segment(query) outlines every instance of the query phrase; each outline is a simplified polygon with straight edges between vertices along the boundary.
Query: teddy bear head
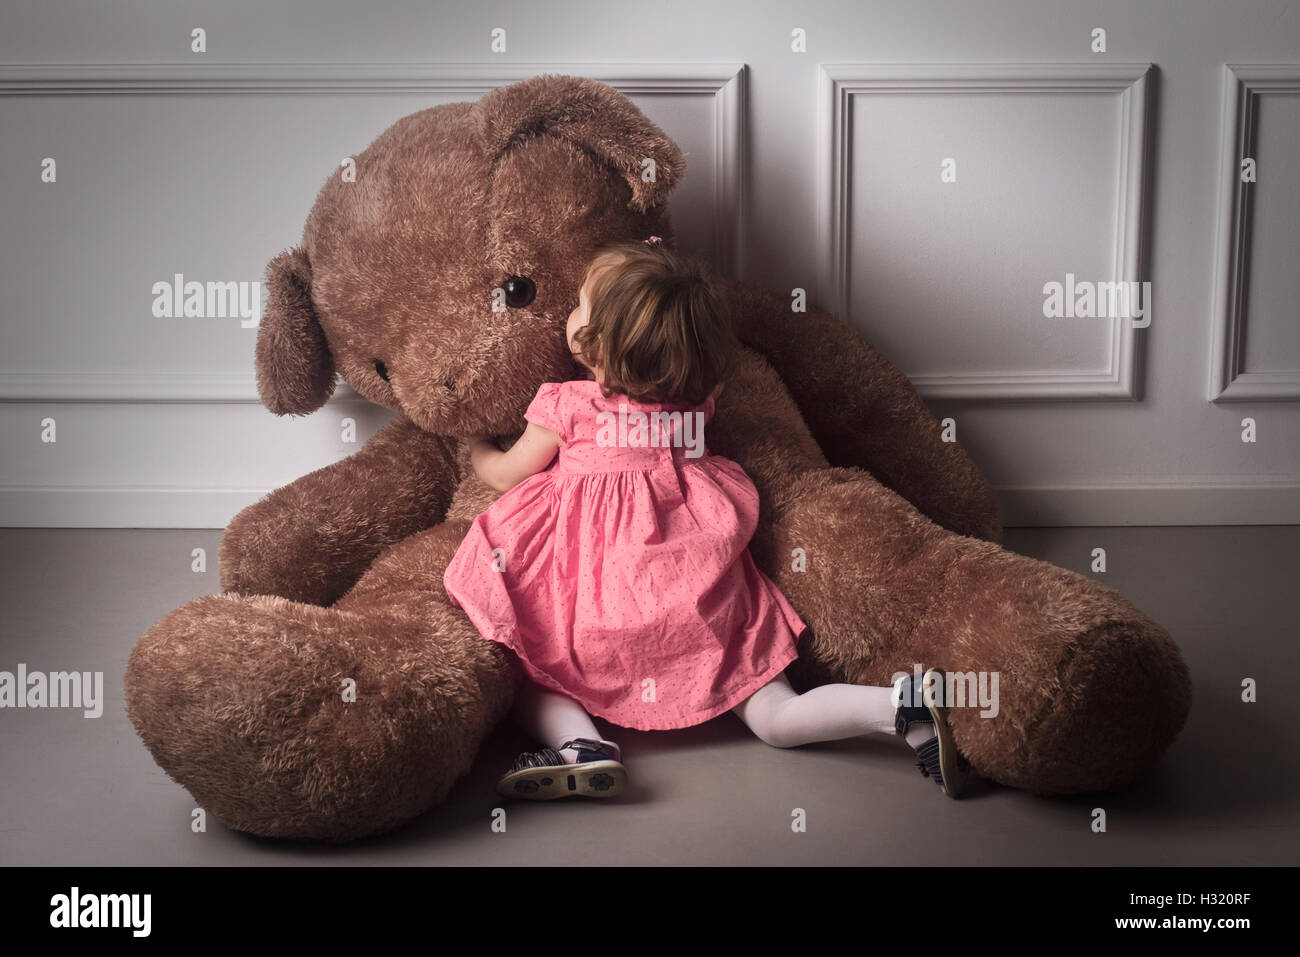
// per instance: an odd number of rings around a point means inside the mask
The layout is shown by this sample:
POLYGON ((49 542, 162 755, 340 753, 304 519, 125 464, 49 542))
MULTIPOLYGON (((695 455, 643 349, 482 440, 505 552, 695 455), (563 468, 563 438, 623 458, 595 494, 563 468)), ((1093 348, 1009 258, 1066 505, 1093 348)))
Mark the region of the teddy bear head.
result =
POLYGON ((448 436, 507 435, 523 429, 523 413, 541 383, 583 376, 566 342, 565 328, 591 255, 600 242, 661 236, 674 243, 666 196, 686 172, 684 157, 674 142, 621 93, 605 83, 573 76, 543 75, 489 92, 476 102, 445 104, 409 115, 393 125, 325 182, 309 215, 300 245, 281 253, 267 266, 268 298, 256 344, 257 382, 262 403, 276 414, 305 415, 323 406, 340 376, 363 397, 403 415, 426 431, 448 436))

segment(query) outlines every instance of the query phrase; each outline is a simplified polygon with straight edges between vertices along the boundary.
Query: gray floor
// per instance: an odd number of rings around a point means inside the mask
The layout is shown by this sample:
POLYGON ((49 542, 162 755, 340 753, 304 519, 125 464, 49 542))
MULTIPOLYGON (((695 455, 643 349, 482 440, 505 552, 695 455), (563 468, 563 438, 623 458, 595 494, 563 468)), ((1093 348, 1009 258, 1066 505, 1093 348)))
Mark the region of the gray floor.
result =
POLYGON ((206 833, 191 833, 193 800, 155 765, 124 714, 121 687, 124 664, 134 643, 156 620, 192 597, 219 590, 216 563, 218 530, 0 530, 0 591, 6 611, 0 637, 0 670, 103 670, 105 678, 105 714, 92 721, 71 710, 6 710, 0 714, 0 865, 289 864, 933 864, 1146 865, 1295 864, 1300 860, 1300 736, 1285 682, 1297 674, 1297 579, 1300 527, 1181 528, 1010 529, 1006 546, 1086 574, 1091 549, 1105 546, 1110 566, 1104 580, 1169 628, 1182 647, 1194 677, 1194 710, 1182 735, 1151 774, 1125 791, 1097 798, 1038 798, 991 784, 960 801, 949 800, 917 772, 898 739, 865 738, 781 751, 757 741, 732 714, 681 732, 617 731, 633 781, 628 793, 612 802, 508 803, 506 833, 492 832, 493 783, 527 741, 507 722, 488 741, 473 772, 442 805, 400 832, 334 849, 252 839, 210 820, 206 833), (1243 677, 1259 681, 1259 703, 1239 702, 1243 677), (1092 832, 1090 811, 1099 804, 1108 812, 1107 833, 1092 832), (207 549, 207 573, 189 570, 194 547, 207 549), (793 808, 806 811, 806 833, 791 830, 793 808))

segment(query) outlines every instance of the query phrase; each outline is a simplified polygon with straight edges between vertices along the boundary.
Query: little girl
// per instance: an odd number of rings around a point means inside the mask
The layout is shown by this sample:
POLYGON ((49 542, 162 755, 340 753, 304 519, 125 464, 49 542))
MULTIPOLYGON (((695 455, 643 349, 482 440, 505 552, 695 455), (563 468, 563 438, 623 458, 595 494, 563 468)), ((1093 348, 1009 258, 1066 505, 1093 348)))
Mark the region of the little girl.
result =
POLYGON ((784 748, 872 733, 900 735, 918 752, 917 766, 953 797, 961 793, 969 767, 954 745, 942 696, 930 690, 945 681, 941 669, 927 670, 919 688, 910 674, 886 688, 831 683, 797 695, 784 674, 807 627, 774 583, 755 566, 747 548, 758 521, 759 493, 738 463, 706 452, 702 434, 739 347, 717 283, 702 264, 677 257, 655 236, 641 243, 610 243, 596 250, 567 324, 568 348, 594 378, 542 385, 525 413, 527 429, 507 453, 480 438, 470 448, 477 476, 505 494, 477 518, 444 574, 445 589, 483 636, 512 650, 527 676, 512 713, 518 724, 547 747, 521 755, 497 787, 502 795, 535 799, 619 795, 628 780, 618 744, 600 737, 590 715, 641 730, 689 728, 731 710, 766 744, 784 748))

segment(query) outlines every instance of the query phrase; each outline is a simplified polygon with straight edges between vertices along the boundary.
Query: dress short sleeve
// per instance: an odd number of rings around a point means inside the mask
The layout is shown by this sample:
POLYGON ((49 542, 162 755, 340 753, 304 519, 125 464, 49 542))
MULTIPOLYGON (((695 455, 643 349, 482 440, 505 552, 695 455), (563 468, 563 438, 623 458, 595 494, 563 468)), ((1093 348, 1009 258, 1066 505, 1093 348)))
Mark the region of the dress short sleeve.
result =
POLYGON ((568 441, 569 433, 563 407, 562 383, 548 382, 541 385, 525 413, 525 419, 549 429, 558 434, 562 441, 568 441))

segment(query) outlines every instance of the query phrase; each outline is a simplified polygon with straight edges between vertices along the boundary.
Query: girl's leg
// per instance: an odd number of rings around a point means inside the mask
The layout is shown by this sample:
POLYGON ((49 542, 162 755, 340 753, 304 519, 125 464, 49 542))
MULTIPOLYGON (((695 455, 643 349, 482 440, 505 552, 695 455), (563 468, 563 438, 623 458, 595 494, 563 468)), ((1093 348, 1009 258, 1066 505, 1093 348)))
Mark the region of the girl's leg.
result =
MULTIPOLYGON (((512 716, 519 727, 531 736, 548 746, 558 749, 566 742, 575 738, 587 738, 592 740, 603 741, 585 709, 571 698, 553 691, 526 678, 512 708, 512 716)), ((570 750, 559 752, 567 763, 574 763, 577 754, 570 750)))
MULTIPOLYGON (((801 695, 795 692, 783 673, 732 710, 764 742, 775 747, 788 748, 810 743, 835 740, 872 733, 896 736, 895 719, 894 688, 843 684, 829 684, 814 688, 801 695)), ((907 730, 906 741, 914 748, 935 736, 933 726, 917 724, 907 730)))

